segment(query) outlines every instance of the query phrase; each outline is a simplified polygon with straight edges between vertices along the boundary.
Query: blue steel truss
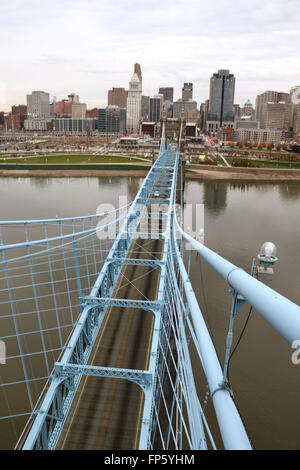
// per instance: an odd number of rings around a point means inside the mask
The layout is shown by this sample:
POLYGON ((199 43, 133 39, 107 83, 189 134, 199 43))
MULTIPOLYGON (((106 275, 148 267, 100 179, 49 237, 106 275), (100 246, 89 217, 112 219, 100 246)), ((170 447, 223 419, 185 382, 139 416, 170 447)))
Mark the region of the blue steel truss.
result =
MULTIPOLYGON (((205 406, 209 395, 212 400, 225 449, 251 449, 251 445, 220 364, 201 312, 181 255, 183 239, 219 272, 230 286, 237 302, 249 302, 290 343, 300 337, 300 308, 223 258, 194 240, 181 229, 175 210, 177 178, 181 163, 179 158, 180 138, 176 152, 166 145, 164 125, 159 156, 149 172, 134 201, 125 208, 125 214, 120 209, 114 213, 111 222, 107 222, 108 213, 81 218, 35 221, 2 222, 3 228, 10 224, 24 226, 26 238, 23 243, 0 245, 2 276, 11 310, 10 317, 15 329, 14 338, 17 342, 24 375, 22 382, 26 387, 30 405, 29 418, 17 447, 25 449, 55 449, 82 378, 87 375, 127 380, 135 383, 143 390, 144 398, 139 434, 139 449, 150 449, 159 441, 159 448, 215 449, 216 445, 205 415, 205 406), (88 364, 90 354, 109 308, 115 306, 150 311, 154 320, 148 368, 143 370, 103 367, 88 364), (32 310, 21 315, 36 314, 46 367, 44 388, 35 406, 31 390, 31 384, 20 326, 20 313, 16 307, 18 301, 12 289, 13 280, 18 276, 23 287, 24 273, 19 272, 21 261, 26 263, 26 275, 32 288, 32 310), (42 296, 35 281, 37 269, 54 271, 58 257, 63 264, 55 269, 66 275, 65 279, 71 318, 69 326, 73 327, 65 343, 61 333, 64 326, 60 322, 60 315, 56 282, 52 273, 47 284, 51 288, 48 296, 53 302, 52 310, 56 315, 60 347, 49 349, 46 344, 46 329, 43 323, 42 296), (114 293, 124 265, 149 267, 159 273, 158 297, 152 301, 120 298, 114 293), (148 237, 149 205, 153 208, 152 215, 157 223, 150 236, 162 240, 161 259, 129 257, 134 240, 148 237), (194 378, 195 370, 190 357, 190 344, 192 340, 207 381, 206 401, 201 405, 194 378), (97 274, 98 266, 95 262, 95 234, 106 233, 111 228, 115 228, 115 239, 109 244, 101 245, 102 265, 97 274), (44 227, 46 237, 30 241, 29 228, 40 223, 44 227), (74 299, 69 296, 73 283, 79 315, 74 316, 74 299), (171 402, 165 395, 166 379, 172 392, 171 402), (163 408, 167 418, 167 427, 161 422, 160 413, 163 408), (58 226, 60 231, 58 235, 49 236, 48 232, 58 226), (48 353, 58 353, 52 364, 48 358, 48 353), (69 224, 69 233, 63 233, 62 226, 69 224), (70 258, 73 262, 71 277, 68 265, 70 258), (91 264, 94 268, 94 279, 90 273, 91 264), (83 285, 83 277, 89 279, 87 285, 83 285)), ((20 382, 5 383, 11 386, 20 382)))

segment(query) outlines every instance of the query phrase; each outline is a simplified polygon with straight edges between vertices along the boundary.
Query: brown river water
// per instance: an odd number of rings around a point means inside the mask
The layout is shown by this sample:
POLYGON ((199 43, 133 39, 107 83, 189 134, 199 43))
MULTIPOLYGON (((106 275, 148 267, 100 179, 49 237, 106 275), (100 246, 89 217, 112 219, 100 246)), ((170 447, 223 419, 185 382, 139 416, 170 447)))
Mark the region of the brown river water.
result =
MULTIPOLYGON (((185 205, 192 204, 194 212, 197 204, 204 204, 204 222, 205 244, 236 265, 250 272, 252 260, 258 253, 263 242, 272 241, 277 245, 279 261, 275 265, 275 275, 269 286, 299 305, 300 301, 300 183, 258 183, 237 181, 189 180, 185 186, 185 205)), ((293 365, 291 358, 293 350, 266 321, 253 311, 240 344, 230 363, 230 379, 236 402, 255 449, 300 449, 300 433, 299 429, 300 411, 298 399, 300 391, 300 365, 293 365)), ((108 203, 118 207, 120 195, 132 200, 142 182, 142 178, 118 177, 47 178, 33 177, 29 178, 0 177, 0 220, 70 217, 95 213, 99 204, 108 203)), ((205 319, 212 333, 218 354, 223 365, 231 302, 228 284, 204 261, 194 255, 191 261, 190 275, 205 319)), ((0 422, 1 448, 12 448, 15 442, 15 429, 8 420, 0 422)), ((235 319, 233 346, 236 341, 247 317, 249 306, 245 305, 235 319)), ((9 235, 10 242, 18 241, 18 232, 11 227, 9 235)), ((18 433, 24 424, 24 420, 17 425, 18 433)), ((22 396, 17 396, 13 399, 22 400, 22 396)))

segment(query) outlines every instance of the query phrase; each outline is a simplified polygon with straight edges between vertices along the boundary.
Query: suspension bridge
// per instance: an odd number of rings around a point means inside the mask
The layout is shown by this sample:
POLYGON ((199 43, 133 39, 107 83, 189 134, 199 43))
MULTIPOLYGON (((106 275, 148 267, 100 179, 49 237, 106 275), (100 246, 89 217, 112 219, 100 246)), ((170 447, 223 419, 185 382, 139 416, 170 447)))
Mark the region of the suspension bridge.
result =
POLYGON ((110 211, 82 217, 1 222, 0 265, 1 343, 6 354, 0 354, 1 434, 15 441, 14 449, 194 449, 252 449, 252 445, 237 407, 227 377, 228 359, 231 347, 234 317, 246 301, 261 315, 291 344, 300 338, 300 307, 195 240, 182 230, 182 205, 175 205, 182 194, 182 162, 180 158, 180 135, 176 146, 168 145, 163 125, 159 155, 131 204, 110 211), (187 246, 190 254, 199 253, 228 283, 233 298, 224 364, 220 362, 192 286, 183 254, 187 246), (218 429, 211 424, 206 412, 208 400, 212 402, 218 429), (221 435, 221 445, 217 443, 216 434, 221 435), (192 347, 196 352, 196 359, 191 357, 192 347), (11 239, 12 227, 16 240, 11 239))

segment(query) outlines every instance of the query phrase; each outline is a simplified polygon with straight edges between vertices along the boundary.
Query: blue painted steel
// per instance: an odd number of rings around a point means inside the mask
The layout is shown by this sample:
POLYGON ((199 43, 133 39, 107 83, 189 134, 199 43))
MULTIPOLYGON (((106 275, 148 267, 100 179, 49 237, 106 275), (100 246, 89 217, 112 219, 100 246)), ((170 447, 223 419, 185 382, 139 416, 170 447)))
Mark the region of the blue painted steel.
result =
MULTIPOLYGON (((40 253, 47 254, 52 295, 55 299, 53 264, 50 254, 56 248, 49 245, 53 242, 61 242, 64 253, 72 251, 76 274, 77 288, 82 311, 63 352, 55 364, 54 374, 49 376, 48 384, 40 404, 33 411, 27 431, 24 449, 54 449, 65 423, 82 377, 87 374, 119 378, 133 381, 142 387, 145 397, 140 429, 139 449, 150 449, 152 432, 155 428, 165 449, 172 443, 174 449, 181 449, 184 441, 183 435, 190 449, 207 449, 209 438, 212 448, 216 447, 204 413, 207 397, 202 406, 197 395, 193 369, 189 354, 189 342, 192 337, 208 383, 208 388, 214 407, 225 449, 251 449, 250 442, 225 379, 229 352, 231 344, 233 319, 242 303, 248 301, 290 343, 300 338, 300 308, 192 238, 182 230, 177 221, 175 211, 177 174, 183 170, 179 160, 180 136, 176 152, 166 147, 165 126, 164 121, 159 156, 152 167, 132 204, 125 206, 128 210, 125 218, 120 216, 110 224, 118 226, 117 235, 111 247, 107 251, 107 258, 89 294, 84 296, 80 275, 80 255, 87 260, 88 252, 85 239, 98 231, 108 231, 110 223, 97 227, 85 228, 84 220, 91 221, 107 214, 71 218, 27 221, 0 222, 0 226, 24 224, 26 236, 26 242, 0 246, 11 306, 13 321, 15 314, 5 254, 7 250, 26 247, 28 255, 15 258, 19 260, 30 258, 29 269, 33 286, 34 282, 31 258, 37 254, 30 249, 46 243, 47 250, 40 253), (91 366, 87 364, 94 343, 102 324, 105 314, 110 306, 115 306, 148 310, 153 316, 154 322, 148 369, 144 371, 91 366), (221 274, 231 287, 234 298, 227 344, 224 373, 220 364, 182 259, 182 239, 186 241, 221 274), (155 301, 111 298, 122 269, 125 264, 148 266, 160 272, 157 296, 155 301), (141 220, 147 220, 147 211, 150 204, 156 207, 157 213, 154 217, 159 223, 159 228, 152 236, 163 240, 163 250, 160 260, 127 258, 134 238, 148 238, 147 231, 140 226, 141 220), (170 384, 173 396, 170 411, 163 392, 163 379, 166 375, 171 380, 167 362, 167 354, 172 358, 176 377, 170 384), (59 228, 65 220, 71 222, 74 230, 71 234, 48 238, 47 225, 57 221, 59 228), (28 224, 44 223, 46 239, 29 241, 28 224), (160 407, 167 410, 168 432, 164 437, 159 418, 160 407), (169 341, 172 331, 176 352, 176 361, 169 341), (83 222, 81 230, 75 230, 75 221, 83 222), (77 243, 80 239, 84 242, 79 255, 77 243), (153 197, 157 191, 160 197, 153 197)), ((32 410, 33 406, 20 338, 21 333, 16 322, 15 328, 23 363, 25 380, 32 410)), ((57 303, 53 299, 60 341, 62 341, 57 303)), ((40 320, 39 327, 42 340, 44 331, 40 320)), ((39 306, 36 302, 36 312, 39 319, 39 306)), ((42 353, 47 357, 45 346, 42 353)))
MULTIPOLYGON (((174 167, 170 167, 170 163, 174 161, 174 154, 168 151, 164 151, 160 156, 148 174, 145 180, 128 212, 127 220, 120 231, 113 245, 106 261, 101 271, 88 299, 88 304, 83 306, 83 311, 61 359, 62 364, 72 363, 74 359, 81 364, 86 364, 94 341, 101 325, 106 310, 110 303, 114 302, 118 302, 118 299, 103 299, 111 294, 115 283, 120 273, 123 264, 121 260, 125 258, 129 250, 138 225, 146 206, 151 198, 150 196, 154 189, 156 181, 160 177, 162 168, 166 165, 173 174, 173 188, 166 191, 173 196, 176 177, 174 167), (91 310, 95 307, 92 298, 97 304, 98 312, 96 315, 97 318, 90 343, 80 347, 83 341, 85 326, 91 310), (113 283, 108 287, 107 280, 112 261, 115 257, 118 261, 113 283)), ((141 440, 141 448, 147 448, 151 426, 152 401, 153 397, 153 386, 149 386, 145 391, 145 403, 142 421, 141 440), (145 435, 146 441, 143 441, 145 435)), ((154 374, 157 363, 158 333, 160 329, 161 319, 158 313, 161 309, 161 302, 151 303, 151 308, 144 302, 135 302, 136 307, 141 305, 150 309, 159 309, 155 311, 155 320, 150 365, 149 369, 154 374)), ((36 444, 40 430, 34 423, 23 448, 28 449, 34 448, 36 444), (33 432, 36 427, 37 433, 33 432)), ((55 445, 63 425, 63 421, 57 421, 54 428, 56 439, 55 441, 50 435, 51 446, 55 445)), ((47 395, 45 406, 48 410, 53 402, 55 392, 51 396, 47 395)), ((126 301, 122 300, 118 303, 126 305, 126 301)), ((165 278, 161 271, 161 279, 165 278)), ((80 377, 78 377, 77 387, 80 381, 80 377)), ((72 397, 75 396, 75 390, 72 397)))
MULTIPOLYGON (((184 288, 192 318, 199 347, 201 359, 209 387, 220 429, 224 445, 226 450, 241 449, 250 450, 251 446, 238 411, 233 400, 230 391, 223 385, 223 373, 215 349, 208 331, 187 273, 180 253, 175 241, 174 243, 175 249, 184 288)), ((184 236, 185 234, 181 231, 184 236)))
POLYGON ((240 268, 231 263, 197 241, 183 231, 177 223, 177 229, 185 240, 226 280, 228 284, 246 300, 258 313, 262 315, 269 324, 287 341, 291 344, 296 340, 300 338, 300 307, 288 299, 253 277, 240 268))

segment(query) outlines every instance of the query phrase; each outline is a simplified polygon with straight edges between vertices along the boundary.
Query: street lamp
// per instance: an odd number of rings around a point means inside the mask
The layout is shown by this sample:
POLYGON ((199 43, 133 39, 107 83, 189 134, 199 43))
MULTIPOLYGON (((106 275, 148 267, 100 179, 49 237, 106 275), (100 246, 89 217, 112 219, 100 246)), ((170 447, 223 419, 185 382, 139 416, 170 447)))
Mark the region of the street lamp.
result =
POLYGON ((277 248, 273 242, 265 242, 261 247, 260 252, 257 257, 259 261, 259 265, 257 267, 256 272, 258 280, 267 281, 272 280, 274 272, 273 267, 274 263, 278 260, 277 255, 277 248))

